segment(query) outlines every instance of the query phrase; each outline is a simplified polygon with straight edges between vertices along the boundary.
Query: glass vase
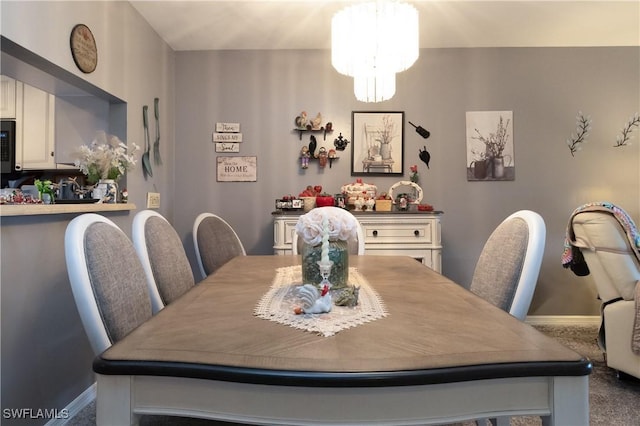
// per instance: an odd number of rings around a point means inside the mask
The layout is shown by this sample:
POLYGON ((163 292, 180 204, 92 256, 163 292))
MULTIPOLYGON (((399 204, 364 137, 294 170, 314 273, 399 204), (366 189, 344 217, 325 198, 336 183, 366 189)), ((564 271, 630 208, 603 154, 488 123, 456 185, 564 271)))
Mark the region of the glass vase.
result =
MULTIPOLYGON (((338 240, 334 241, 329 241, 329 247, 328 252, 329 260, 333 262, 329 279, 333 289, 342 288, 346 287, 348 283, 348 271, 349 267, 348 262, 349 250, 347 241, 338 240)), ((318 263, 321 259, 322 251, 322 244, 312 246, 303 242, 301 250, 302 266, 302 275, 303 283, 309 283, 319 285, 322 280, 318 263)))

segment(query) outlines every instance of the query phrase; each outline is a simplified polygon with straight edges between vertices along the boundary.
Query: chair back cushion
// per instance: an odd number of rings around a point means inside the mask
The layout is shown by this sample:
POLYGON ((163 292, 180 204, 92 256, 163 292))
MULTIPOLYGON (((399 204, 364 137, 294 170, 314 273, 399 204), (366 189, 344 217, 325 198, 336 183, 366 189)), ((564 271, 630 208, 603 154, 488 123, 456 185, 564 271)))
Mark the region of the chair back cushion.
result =
POLYGON ((145 222, 144 231, 147 250, 152 272, 162 301, 166 305, 175 300, 195 285, 193 273, 180 238, 174 228, 161 216, 151 216, 145 222))
POLYGON ((572 224, 576 242, 580 248, 596 286, 600 298, 605 302, 622 297, 626 300, 634 300, 636 284, 640 279, 640 264, 631 247, 625 231, 613 214, 603 211, 585 211, 575 215, 572 224))
POLYGON ((520 218, 512 218, 501 223, 493 232, 485 244, 475 268, 470 290, 491 303, 509 313, 520 277, 526 253, 529 235, 529 231, 526 221, 520 218))
POLYGON ((111 342, 115 343, 152 316, 151 304, 146 284, 146 276, 131 242, 123 233, 106 223, 97 222, 89 225, 84 237, 85 259, 92 288, 100 314, 111 342))
POLYGON ((244 254, 244 250, 242 245, 234 231, 227 223, 216 216, 208 216, 201 221, 197 228, 197 243, 203 268, 206 275, 210 275, 223 265, 233 258, 244 254))

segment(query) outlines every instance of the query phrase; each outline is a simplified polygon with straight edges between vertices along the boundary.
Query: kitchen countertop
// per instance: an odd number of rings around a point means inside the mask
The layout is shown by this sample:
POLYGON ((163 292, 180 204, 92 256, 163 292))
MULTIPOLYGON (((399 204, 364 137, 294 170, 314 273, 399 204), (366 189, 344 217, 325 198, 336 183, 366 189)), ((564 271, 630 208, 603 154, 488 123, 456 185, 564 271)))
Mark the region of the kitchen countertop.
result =
POLYGON ((132 203, 102 204, 101 203, 93 203, 89 204, 6 204, 0 205, 0 217, 17 216, 42 215, 63 214, 74 213, 106 212, 136 210, 136 205, 132 203))

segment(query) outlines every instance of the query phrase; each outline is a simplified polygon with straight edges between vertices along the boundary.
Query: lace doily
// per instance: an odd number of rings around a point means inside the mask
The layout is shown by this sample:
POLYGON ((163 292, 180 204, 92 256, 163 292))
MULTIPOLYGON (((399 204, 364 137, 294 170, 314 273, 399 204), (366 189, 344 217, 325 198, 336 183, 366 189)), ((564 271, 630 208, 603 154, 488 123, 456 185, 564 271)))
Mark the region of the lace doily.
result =
POLYGON ((276 272, 276 276, 270 289, 261 299, 254 310, 254 315, 264 319, 318 334, 325 337, 332 336, 340 331, 382 318, 388 315, 383 302, 375 290, 369 286, 367 281, 355 268, 349 267, 349 285, 360 287, 358 305, 354 307, 333 306, 331 312, 322 314, 306 314, 296 315, 293 310, 300 305, 300 301, 296 295, 296 288, 302 284, 302 278, 301 265, 279 268, 276 272))

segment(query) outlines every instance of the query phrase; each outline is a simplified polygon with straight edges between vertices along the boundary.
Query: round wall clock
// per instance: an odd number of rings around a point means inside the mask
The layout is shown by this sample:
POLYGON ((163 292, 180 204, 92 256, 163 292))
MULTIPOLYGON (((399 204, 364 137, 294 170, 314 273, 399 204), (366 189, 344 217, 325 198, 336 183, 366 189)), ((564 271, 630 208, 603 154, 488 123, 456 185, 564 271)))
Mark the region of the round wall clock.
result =
POLYGON ((96 42, 90 29, 85 24, 78 24, 73 29, 70 36, 70 46, 72 55, 75 63, 80 70, 85 73, 92 73, 96 68, 98 59, 96 42))

